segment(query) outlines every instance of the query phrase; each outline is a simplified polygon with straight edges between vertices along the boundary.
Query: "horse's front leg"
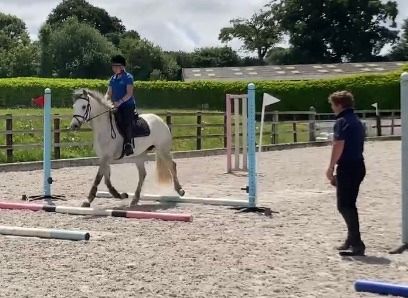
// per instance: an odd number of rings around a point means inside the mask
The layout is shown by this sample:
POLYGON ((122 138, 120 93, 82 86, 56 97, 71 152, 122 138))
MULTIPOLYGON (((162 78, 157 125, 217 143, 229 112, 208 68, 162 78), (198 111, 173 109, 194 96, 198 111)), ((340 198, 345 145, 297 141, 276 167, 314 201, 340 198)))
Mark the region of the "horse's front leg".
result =
POLYGON ((96 196, 97 190, 97 188, 101 181, 103 176, 103 166, 102 163, 99 167, 98 171, 96 176, 92 187, 89 193, 87 201, 85 201, 82 203, 82 207, 90 207, 91 203, 92 203, 96 196))
POLYGON ((108 189, 110 194, 115 198, 124 199, 128 197, 128 196, 126 193, 120 194, 112 184, 111 181, 110 177, 111 173, 111 169, 109 164, 106 164, 104 175, 105 183, 108 189))

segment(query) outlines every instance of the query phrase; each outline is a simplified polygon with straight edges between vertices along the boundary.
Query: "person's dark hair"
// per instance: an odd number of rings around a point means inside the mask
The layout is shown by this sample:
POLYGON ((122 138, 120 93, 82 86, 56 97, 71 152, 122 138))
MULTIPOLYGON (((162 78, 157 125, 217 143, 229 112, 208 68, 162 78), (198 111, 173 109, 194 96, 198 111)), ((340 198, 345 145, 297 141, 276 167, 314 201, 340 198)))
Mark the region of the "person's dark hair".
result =
POLYGON ((120 64, 124 66, 126 66, 126 59, 121 55, 116 55, 111 58, 111 63, 114 64, 120 64))
POLYGON ((354 105, 354 97, 352 93, 348 91, 339 91, 332 93, 329 97, 329 102, 333 103, 336 105, 341 105, 344 109, 353 107, 354 105))

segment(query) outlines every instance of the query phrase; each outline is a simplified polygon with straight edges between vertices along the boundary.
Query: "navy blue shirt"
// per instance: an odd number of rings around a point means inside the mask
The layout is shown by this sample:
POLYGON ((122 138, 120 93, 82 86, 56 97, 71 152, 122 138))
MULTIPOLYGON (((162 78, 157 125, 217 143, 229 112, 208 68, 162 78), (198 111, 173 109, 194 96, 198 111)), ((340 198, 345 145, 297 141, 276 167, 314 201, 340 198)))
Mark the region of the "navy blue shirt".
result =
POLYGON ((345 162, 355 162, 364 160, 363 154, 364 150, 365 129, 362 123, 352 108, 344 110, 336 116, 336 121, 334 127, 334 140, 344 140, 344 149, 342 155, 337 163, 339 164, 345 162))
MULTIPOLYGON (((127 91, 127 85, 133 85, 134 79, 133 81, 133 77, 131 74, 124 71, 120 75, 116 75, 116 74, 112 76, 109 82, 109 85, 112 89, 112 100, 114 101, 118 101, 124 97, 127 91)), ((132 97, 121 105, 122 106, 135 107, 135 101, 134 97, 132 97)))

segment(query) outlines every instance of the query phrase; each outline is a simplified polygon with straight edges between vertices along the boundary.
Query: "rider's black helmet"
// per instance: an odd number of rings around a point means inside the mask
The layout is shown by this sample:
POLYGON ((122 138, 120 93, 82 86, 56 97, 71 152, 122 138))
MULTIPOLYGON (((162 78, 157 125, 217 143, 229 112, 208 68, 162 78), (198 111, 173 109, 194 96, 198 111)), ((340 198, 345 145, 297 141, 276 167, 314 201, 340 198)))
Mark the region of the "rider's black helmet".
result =
POLYGON ((116 55, 111 58, 111 63, 114 64, 120 64, 124 66, 126 66, 126 59, 121 55, 116 55))

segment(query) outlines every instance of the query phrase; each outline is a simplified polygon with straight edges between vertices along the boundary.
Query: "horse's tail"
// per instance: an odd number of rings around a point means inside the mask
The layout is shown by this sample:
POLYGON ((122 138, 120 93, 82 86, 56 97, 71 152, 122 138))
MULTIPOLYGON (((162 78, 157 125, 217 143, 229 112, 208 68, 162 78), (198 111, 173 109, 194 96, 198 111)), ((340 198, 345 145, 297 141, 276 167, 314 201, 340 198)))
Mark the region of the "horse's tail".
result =
POLYGON ((167 184, 171 182, 172 180, 172 176, 169 167, 171 163, 171 157, 163 154, 158 150, 156 152, 156 169, 158 177, 159 184, 167 184))

